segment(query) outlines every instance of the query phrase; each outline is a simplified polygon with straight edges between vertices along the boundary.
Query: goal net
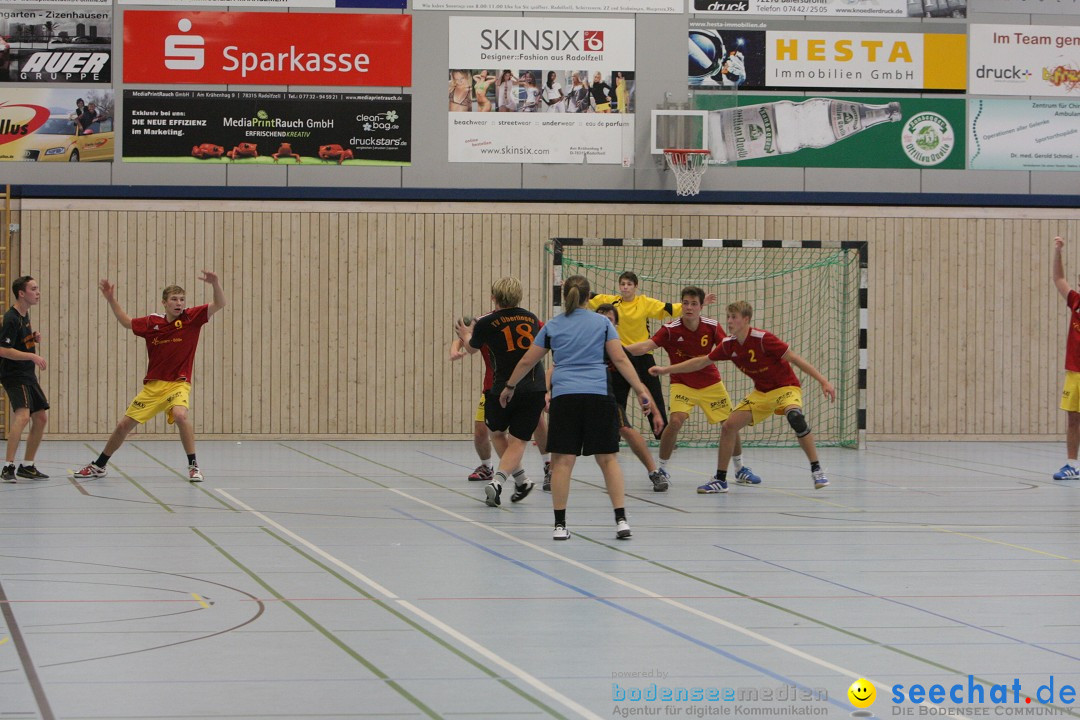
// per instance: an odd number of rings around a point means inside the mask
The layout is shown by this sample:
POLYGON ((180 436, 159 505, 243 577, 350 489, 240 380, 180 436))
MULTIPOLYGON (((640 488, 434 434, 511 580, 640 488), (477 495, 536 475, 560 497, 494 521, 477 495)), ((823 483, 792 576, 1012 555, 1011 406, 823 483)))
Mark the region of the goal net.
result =
MULTIPOLYGON (((558 311, 561 281, 575 273, 587 277, 595 293, 618 294, 618 276, 629 269, 640 277, 639 293, 667 302, 678 303, 683 286, 698 286, 719 296, 717 303, 704 309, 703 315, 717 319, 725 329, 726 305, 739 300, 747 300, 754 309, 751 326, 768 330, 790 345, 791 350, 810 362, 837 388, 837 401, 830 404, 816 381, 795 369, 803 388, 803 408, 819 446, 857 446, 863 415, 859 412, 860 398, 860 333, 865 338, 860 253, 861 242, 825 247, 819 242, 703 240, 638 240, 561 238, 546 244, 552 261, 552 312, 558 311)), ((796 437, 782 417, 774 417, 742 431, 744 446, 797 446, 796 437)), ((679 434, 679 445, 716 446, 720 426, 709 426, 702 411, 695 409, 679 434)), ((752 382, 729 362, 717 364, 734 406, 752 390, 752 382)), ((631 420, 647 439, 653 438, 635 403, 627 403, 631 420)), ((670 364, 665 351, 653 351, 658 365, 670 364)), ((668 402, 668 376, 663 376, 664 400, 668 402)), ((650 320, 650 332, 655 332, 662 323, 650 320)))

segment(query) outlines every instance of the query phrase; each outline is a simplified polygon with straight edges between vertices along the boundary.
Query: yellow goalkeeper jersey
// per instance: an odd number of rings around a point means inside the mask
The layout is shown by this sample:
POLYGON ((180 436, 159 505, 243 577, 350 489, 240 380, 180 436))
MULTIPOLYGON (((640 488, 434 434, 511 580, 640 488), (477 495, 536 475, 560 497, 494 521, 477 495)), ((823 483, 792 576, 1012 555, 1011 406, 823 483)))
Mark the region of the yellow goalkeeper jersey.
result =
POLYGON ((621 295, 608 295, 598 294, 589 300, 589 308, 594 311, 602 304, 609 303, 617 307, 619 319, 617 326, 618 335, 624 346, 647 340, 651 337, 647 323, 649 319, 662 320, 666 317, 678 317, 681 313, 681 303, 668 303, 643 295, 637 295, 630 302, 623 301, 621 295))

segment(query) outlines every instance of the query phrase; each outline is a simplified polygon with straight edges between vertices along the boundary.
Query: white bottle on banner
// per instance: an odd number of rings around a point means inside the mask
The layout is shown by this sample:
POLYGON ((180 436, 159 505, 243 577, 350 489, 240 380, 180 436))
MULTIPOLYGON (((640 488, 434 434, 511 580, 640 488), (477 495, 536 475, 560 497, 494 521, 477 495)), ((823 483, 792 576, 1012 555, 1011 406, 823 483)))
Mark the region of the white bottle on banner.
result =
POLYGON ((792 153, 803 148, 820 148, 830 145, 880 123, 901 121, 900 103, 894 102, 883 105, 874 105, 824 98, 814 98, 803 102, 780 101, 713 111, 709 113, 709 148, 713 162, 726 163, 792 153))

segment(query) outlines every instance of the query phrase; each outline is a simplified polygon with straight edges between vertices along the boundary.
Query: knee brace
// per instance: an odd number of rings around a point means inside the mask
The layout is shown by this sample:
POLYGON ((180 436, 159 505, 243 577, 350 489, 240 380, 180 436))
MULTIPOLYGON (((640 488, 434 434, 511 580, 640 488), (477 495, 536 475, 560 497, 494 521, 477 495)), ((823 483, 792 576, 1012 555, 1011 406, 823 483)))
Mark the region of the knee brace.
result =
POLYGON ((785 415, 790 425, 795 432, 797 437, 801 438, 809 434, 811 430, 807 423, 804 415, 800 408, 792 408, 787 411, 785 415))

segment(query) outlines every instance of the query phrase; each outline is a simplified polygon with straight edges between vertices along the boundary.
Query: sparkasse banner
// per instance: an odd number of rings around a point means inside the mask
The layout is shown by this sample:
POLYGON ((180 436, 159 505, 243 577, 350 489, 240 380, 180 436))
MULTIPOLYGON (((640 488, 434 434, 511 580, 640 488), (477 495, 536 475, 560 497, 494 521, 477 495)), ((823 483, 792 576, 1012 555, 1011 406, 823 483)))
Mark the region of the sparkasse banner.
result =
POLYGON ((158 84, 302 85, 309 86, 411 86, 411 16, 406 14, 298 13, 127 10, 124 14, 124 83, 158 84))
POLYGON ((590 17, 552 18, 472 17, 450 17, 448 92, 449 162, 632 164, 634 147, 635 61, 635 20, 590 17))

